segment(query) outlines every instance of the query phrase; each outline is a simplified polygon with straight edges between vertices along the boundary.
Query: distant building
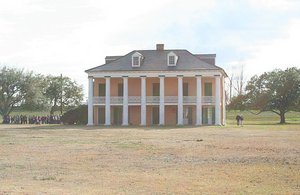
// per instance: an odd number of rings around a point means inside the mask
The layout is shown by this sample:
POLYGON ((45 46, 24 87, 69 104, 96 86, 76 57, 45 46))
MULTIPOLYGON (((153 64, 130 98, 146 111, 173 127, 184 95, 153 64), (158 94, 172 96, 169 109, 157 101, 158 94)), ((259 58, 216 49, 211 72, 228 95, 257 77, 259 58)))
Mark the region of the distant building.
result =
POLYGON ((224 79, 227 75, 223 69, 215 65, 216 54, 193 54, 186 50, 182 49, 171 49, 165 50, 163 44, 156 44, 156 50, 135 50, 123 56, 107 56, 105 64, 86 70, 89 80, 88 119, 88 125, 166 125, 225 125, 225 102, 224 79))

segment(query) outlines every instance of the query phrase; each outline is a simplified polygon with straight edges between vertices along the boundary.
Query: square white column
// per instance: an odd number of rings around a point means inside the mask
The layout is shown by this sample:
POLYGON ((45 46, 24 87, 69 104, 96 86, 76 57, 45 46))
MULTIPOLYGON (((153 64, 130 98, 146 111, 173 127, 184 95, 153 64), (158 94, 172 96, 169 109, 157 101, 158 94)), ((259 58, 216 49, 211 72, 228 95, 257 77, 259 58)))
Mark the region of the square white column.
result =
POLYGON ((122 125, 124 126, 128 126, 128 78, 129 77, 125 76, 123 78, 123 116, 122 125))
POLYGON ((222 125, 226 125, 226 104, 225 100, 226 102, 225 97, 225 86, 224 88, 225 84, 225 78, 226 77, 222 76, 222 102, 223 116, 222 125))
POLYGON ((160 77, 159 75, 160 83, 160 97, 159 112, 159 125, 164 125, 165 123, 165 112, 164 97, 164 77, 162 74, 160 77))
POLYGON ((110 77, 105 77, 106 83, 106 87, 105 102, 105 125, 109 126, 110 124, 111 126, 110 113, 110 77))
POLYGON ((195 91, 197 91, 196 102, 196 125, 202 125, 202 82, 201 75, 196 75, 196 86, 197 90, 195 91))
POLYGON ((147 77, 143 76, 141 78, 141 125, 144 126, 146 125, 146 78, 147 77))
POLYGON ((178 103, 177 107, 178 107, 177 121, 177 125, 183 125, 183 76, 179 75, 177 76, 178 78, 178 103))
POLYGON ((88 124, 86 125, 94 125, 93 120, 93 77, 88 77, 89 83, 88 99, 88 124))
POLYGON ((215 100, 216 98, 215 103, 215 125, 221 125, 221 114, 220 110, 221 102, 221 94, 220 81, 220 77, 221 76, 217 75, 215 77, 215 100))

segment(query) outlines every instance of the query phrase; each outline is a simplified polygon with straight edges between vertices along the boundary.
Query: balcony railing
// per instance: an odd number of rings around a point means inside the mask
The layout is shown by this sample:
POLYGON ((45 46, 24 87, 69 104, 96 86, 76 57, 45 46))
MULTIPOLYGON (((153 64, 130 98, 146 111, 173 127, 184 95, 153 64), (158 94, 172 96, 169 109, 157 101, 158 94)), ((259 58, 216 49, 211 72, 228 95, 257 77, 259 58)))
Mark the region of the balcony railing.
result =
POLYGON ((147 96, 146 99, 146 103, 149 104, 159 104, 160 98, 159 96, 147 96))
POLYGON ((202 103, 205 103, 203 104, 208 103, 212 103, 210 104, 215 103, 215 97, 213 96, 202 96, 201 99, 202 103))
MULTIPOLYGON (((159 104, 160 100, 160 97, 158 96, 147 96, 146 99, 146 103, 150 105, 155 105, 159 104)), ((123 97, 121 96, 114 96, 110 97, 110 104, 114 105, 118 105, 123 104, 123 97)), ((178 97, 176 96, 165 96, 164 99, 165 104, 174 104, 176 105, 178 101, 178 97)), ((196 104, 196 96, 183 96, 183 104, 196 104)), ((211 96, 202 96, 201 98, 202 104, 211 104, 215 103, 215 97, 211 96)), ((139 96, 128 96, 128 104, 140 104, 141 102, 141 97, 139 96)), ((105 103, 105 97, 101 97, 95 96, 97 97, 93 97, 93 104, 100 105, 104 105, 105 103)))

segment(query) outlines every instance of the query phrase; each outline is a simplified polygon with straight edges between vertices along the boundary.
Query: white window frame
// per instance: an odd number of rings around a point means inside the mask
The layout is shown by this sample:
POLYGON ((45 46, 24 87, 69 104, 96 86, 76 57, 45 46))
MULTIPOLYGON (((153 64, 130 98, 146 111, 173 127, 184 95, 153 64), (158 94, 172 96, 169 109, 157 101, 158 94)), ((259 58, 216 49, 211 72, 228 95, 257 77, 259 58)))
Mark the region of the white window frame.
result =
POLYGON ((133 56, 132 59, 132 66, 135 67, 140 67, 140 57, 136 56, 133 56), (137 64, 135 63, 136 61, 136 57, 137 59, 137 64))
POLYGON ((135 52, 132 56, 132 67, 140 67, 141 63, 141 60, 143 56, 141 56, 143 55, 138 52, 135 52), (138 64, 134 64, 134 60, 137 56, 138 60, 138 64))
POLYGON ((167 64, 170 66, 175 66, 176 65, 175 60, 175 56, 173 55, 169 55, 168 58, 169 63, 167 64), (171 63, 171 58, 173 58, 173 63, 171 63))
POLYGON ((178 60, 178 56, 173 52, 169 52, 171 53, 168 53, 167 57, 168 65, 169 66, 176 66, 178 60), (174 64, 172 63, 171 65, 170 61, 170 57, 174 57, 174 64))

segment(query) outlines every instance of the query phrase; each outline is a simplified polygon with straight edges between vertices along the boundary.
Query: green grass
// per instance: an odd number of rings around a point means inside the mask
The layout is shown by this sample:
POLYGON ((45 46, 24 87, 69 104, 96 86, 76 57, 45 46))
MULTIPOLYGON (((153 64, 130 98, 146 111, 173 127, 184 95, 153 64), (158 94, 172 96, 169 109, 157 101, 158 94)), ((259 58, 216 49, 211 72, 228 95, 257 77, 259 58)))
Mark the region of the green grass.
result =
MULTIPOLYGON (((280 116, 272 112, 265 112, 261 113, 258 115, 253 114, 247 111, 243 111, 231 110, 232 111, 227 111, 226 115, 227 121, 226 121, 228 125, 236 125, 236 122, 235 118, 237 114, 242 114, 244 118, 244 124, 247 125, 252 125, 256 124, 259 125, 263 125, 278 124, 280 120, 280 116)), ((300 122, 300 112, 289 112, 287 113, 286 114, 286 123, 291 124, 299 124, 300 122)))

